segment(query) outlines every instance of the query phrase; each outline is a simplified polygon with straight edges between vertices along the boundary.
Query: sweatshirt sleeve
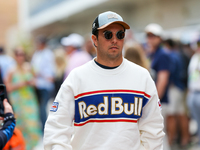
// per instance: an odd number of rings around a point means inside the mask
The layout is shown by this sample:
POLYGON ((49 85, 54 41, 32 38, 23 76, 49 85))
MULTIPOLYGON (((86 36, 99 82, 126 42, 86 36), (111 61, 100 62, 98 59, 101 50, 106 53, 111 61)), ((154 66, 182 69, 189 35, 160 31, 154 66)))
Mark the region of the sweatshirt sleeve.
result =
POLYGON ((44 141, 44 149, 47 150, 72 150, 72 146, 70 144, 71 139, 73 132, 74 108, 74 96, 72 88, 72 81, 69 74, 69 76, 64 82, 61 86, 50 110, 48 118, 45 125, 43 143, 44 141))
POLYGON ((148 102, 144 107, 143 109, 142 116, 139 120, 139 129, 140 133, 141 143, 144 147, 147 150, 163 150, 163 138, 165 134, 164 134, 163 130, 164 126, 163 122, 163 118, 161 114, 161 110, 159 105, 160 100, 159 100, 155 84, 150 76, 150 74, 147 80, 147 84, 146 93, 150 94, 151 97, 150 98, 148 102))

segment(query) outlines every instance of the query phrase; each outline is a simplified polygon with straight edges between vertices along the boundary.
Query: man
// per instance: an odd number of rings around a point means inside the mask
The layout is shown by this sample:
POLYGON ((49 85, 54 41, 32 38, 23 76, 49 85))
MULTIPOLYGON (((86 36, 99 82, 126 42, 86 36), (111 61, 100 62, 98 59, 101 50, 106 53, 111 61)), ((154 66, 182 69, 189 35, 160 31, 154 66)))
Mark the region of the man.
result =
MULTIPOLYGON (((171 60, 169 54, 163 49, 161 45, 162 41, 162 34, 163 30, 161 26, 157 24, 153 23, 152 23, 148 25, 147 25, 145 29, 147 40, 147 45, 148 49, 147 54, 148 52, 151 62, 151 74, 156 84, 156 86, 158 93, 159 99, 161 100, 162 106, 162 112, 164 119, 166 118, 168 111, 168 96, 169 80, 171 68, 171 60)), ((164 142, 164 150, 168 150, 169 148, 169 146, 166 135, 165 137, 164 142)))
POLYGON ((47 47, 46 43, 47 41, 45 37, 41 36, 40 36, 36 38, 37 49, 34 54, 32 58, 31 64, 32 64, 35 73, 36 79, 36 86, 39 103, 40 116, 42 124, 42 130, 44 129, 44 125, 47 117, 46 110, 46 108, 48 101, 51 97, 52 92, 54 89, 54 84, 53 84, 55 72, 55 63, 54 56, 53 52, 49 49, 47 47))
POLYGON ((67 60, 67 64, 65 72, 64 79, 66 78, 73 69, 84 64, 92 59, 92 58, 87 52, 82 50, 81 47, 83 46, 84 40, 82 36, 76 33, 73 33, 68 36, 69 37, 64 37, 61 39, 61 43, 64 47, 65 52, 66 50, 67 60))
POLYGON ((168 39, 163 42, 163 45, 166 50, 170 56, 171 60, 171 64, 170 81, 168 96, 169 94, 169 102, 167 110, 168 114, 167 119, 167 123, 168 139, 169 145, 171 145, 179 138, 180 142, 180 146, 184 147, 185 146, 187 145, 190 139, 189 131, 188 116, 186 115, 185 100, 186 91, 186 87, 184 83, 184 75, 183 77, 184 69, 184 65, 181 54, 180 53, 176 48, 175 42, 171 39, 168 39), (181 136, 177 137, 178 129, 177 131, 177 126, 179 126, 179 132, 181 136))
POLYGON ((147 40, 148 52, 150 56, 151 62, 151 68, 153 73, 152 76, 154 79, 156 83, 156 86, 158 91, 158 95, 161 101, 161 103, 168 103, 168 97, 167 95, 168 87, 170 72, 170 57, 164 50, 161 46, 162 40, 161 38, 162 34, 162 28, 160 25, 152 23, 152 24, 147 25, 145 29, 147 40))
POLYGON ((113 12, 109 11, 98 15, 93 24, 92 33, 93 33, 92 38, 94 44, 97 49, 97 57, 84 65, 73 70, 69 75, 62 85, 51 108, 49 116, 45 126, 44 143, 45 150, 117 150, 143 150, 147 149, 152 150, 162 150, 162 141, 164 134, 162 130, 163 128, 163 120, 158 103, 159 101, 154 83, 147 70, 123 58, 122 54, 122 50, 124 42, 125 30, 130 28, 129 25, 124 22, 121 16, 113 12))

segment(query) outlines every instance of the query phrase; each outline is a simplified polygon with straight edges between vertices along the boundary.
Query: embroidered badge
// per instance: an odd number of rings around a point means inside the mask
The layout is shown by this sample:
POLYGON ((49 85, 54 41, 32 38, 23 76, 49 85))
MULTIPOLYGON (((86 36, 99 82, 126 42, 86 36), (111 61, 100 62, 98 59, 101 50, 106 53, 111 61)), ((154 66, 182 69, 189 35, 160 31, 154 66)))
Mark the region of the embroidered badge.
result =
POLYGON ((59 103, 57 102, 53 102, 52 106, 51 107, 50 111, 56 112, 58 108, 59 103))
POLYGON ((109 14, 107 15, 108 19, 109 19, 113 18, 118 19, 118 16, 115 14, 109 14))

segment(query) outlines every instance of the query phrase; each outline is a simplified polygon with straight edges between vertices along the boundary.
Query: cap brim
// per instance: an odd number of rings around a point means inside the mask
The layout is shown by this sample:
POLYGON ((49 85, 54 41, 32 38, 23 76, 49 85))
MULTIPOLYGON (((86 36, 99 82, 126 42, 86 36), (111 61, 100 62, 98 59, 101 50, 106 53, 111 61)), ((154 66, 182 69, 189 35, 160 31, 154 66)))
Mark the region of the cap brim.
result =
POLYGON ((126 23, 122 21, 113 21, 115 22, 111 22, 102 26, 98 28, 98 30, 101 29, 103 29, 112 24, 115 23, 122 25, 125 29, 130 29, 130 26, 126 23))

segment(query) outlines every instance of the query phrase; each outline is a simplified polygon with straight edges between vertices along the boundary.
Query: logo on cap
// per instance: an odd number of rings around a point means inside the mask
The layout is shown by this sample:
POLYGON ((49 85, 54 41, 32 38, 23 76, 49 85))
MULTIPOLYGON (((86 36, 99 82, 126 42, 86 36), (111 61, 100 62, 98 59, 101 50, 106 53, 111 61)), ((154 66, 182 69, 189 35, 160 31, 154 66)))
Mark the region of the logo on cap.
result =
POLYGON ((113 18, 118 19, 118 16, 115 14, 108 14, 107 18, 108 16, 108 20, 109 19, 113 18))

